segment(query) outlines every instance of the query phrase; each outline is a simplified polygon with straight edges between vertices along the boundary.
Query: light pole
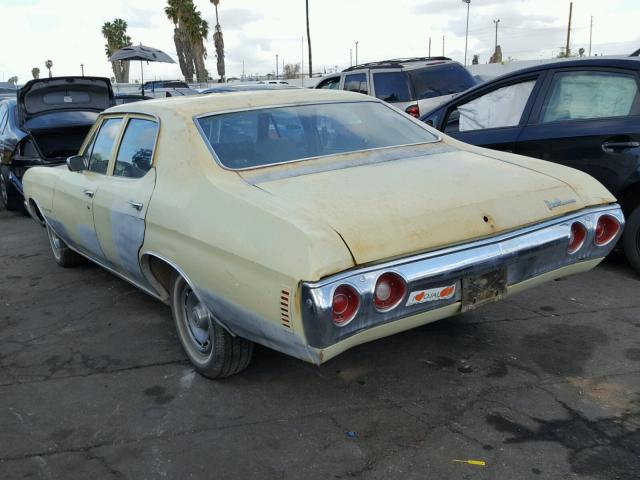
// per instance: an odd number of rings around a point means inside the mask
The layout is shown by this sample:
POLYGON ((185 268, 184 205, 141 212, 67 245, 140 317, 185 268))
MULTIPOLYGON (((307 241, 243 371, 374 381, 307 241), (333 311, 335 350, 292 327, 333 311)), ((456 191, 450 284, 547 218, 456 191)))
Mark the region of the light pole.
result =
POLYGON ((81 66, 82 77, 84 77, 84 64, 79 65, 81 66))
POLYGON ((471 0, 462 0, 462 2, 467 4, 467 13, 466 28, 465 43, 465 47, 464 64, 466 67, 467 63, 467 53, 468 37, 469 17, 470 6, 471 0))
POLYGON ((494 54, 497 49, 498 41, 497 43, 498 35, 498 25, 500 21, 500 19, 495 19, 493 21, 495 25, 495 39, 494 54))
POLYGON ((279 76, 278 72, 279 64, 279 56, 280 55, 276 54, 276 80, 278 80, 278 76, 279 76))
POLYGON ((358 49, 359 41, 356 41, 355 44, 355 65, 358 65, 358 49))

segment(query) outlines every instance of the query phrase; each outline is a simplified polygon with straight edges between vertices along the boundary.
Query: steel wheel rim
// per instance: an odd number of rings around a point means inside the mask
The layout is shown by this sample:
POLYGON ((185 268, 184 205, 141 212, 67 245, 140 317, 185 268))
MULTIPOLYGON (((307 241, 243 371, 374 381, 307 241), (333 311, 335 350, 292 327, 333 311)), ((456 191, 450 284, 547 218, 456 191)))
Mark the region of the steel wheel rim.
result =
POLYGON ((181 320, 191 344, 199 355, 207 357, 210 353, 212 344, 210 334, 212 325, 210 316, 206 307, 200 302, 195 293, 189 286, 185 286, 182 292, 180 300, 180 308, 181 320))
POLYGON ((63 246, 62 241, 51 229, 47 227, 47 230, 52 251, 55 258, 58 259, 61 257, 61 253, 63 246))

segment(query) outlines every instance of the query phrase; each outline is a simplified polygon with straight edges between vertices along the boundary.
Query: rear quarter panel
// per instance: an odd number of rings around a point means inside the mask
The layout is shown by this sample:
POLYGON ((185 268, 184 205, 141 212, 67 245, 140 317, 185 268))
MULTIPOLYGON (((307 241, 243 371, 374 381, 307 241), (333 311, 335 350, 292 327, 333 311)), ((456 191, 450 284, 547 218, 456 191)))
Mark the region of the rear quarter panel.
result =
POLYGON ((51 214, 53 206, 53 198, 55 189, 59 178, 67 169, 66 165, 55 167, 34 167, 27 170, 23 178, 23 183, 25 198, 26 202, 33 200, 45 215, 51 214))

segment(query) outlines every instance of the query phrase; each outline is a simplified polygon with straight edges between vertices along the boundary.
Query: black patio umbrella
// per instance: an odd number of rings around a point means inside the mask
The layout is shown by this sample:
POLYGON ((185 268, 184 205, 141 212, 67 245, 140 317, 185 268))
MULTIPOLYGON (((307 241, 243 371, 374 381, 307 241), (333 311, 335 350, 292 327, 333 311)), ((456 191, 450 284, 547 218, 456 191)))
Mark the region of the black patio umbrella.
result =
POLYGON ((143 61, 151 62, 174 63, 176 62, 166 53, 158 49, 140 44, 141 45, 125 47, 114 52, 108 61, 126 61, 139 60, 141 63, 141 72, 142 94, 144 97, 144 92, 143 61))

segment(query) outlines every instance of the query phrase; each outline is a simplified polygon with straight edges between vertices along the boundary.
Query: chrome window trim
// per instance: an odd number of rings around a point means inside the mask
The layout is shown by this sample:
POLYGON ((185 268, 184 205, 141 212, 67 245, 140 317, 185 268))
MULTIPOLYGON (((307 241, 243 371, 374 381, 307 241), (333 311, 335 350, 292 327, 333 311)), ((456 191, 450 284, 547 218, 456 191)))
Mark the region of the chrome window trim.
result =
POLYGON ((378 99, 372 98, 364 100, 346 100, 301 102, 293 103, 268 105, 248 108, 227 109, 210 113, 199 114, 192 117, 192 119, 207 148, 213 157, 215 162, 223 169, 228 171, 239 172, 268 168, 276 166, 344 155, 382 150, 409 146, 426 145, 441 142, 443 139, 441 134, 436 131, 431 129, 424 123, 405 113, 401 110, 378 99), (434 141, 429 141, 373 148, 318 156, 308 157, 269 164, 257 166, 238 168, 231 168, 224 165, 211 145, 198 120, 205 118, 232 113, 255 111, 276 108, 281 108, 329 104, 342 104, 344 103, 372 103, 381 104, 390 109, 400 113, 407 119, 411 121, 420 127, 433 137, 434 141))

